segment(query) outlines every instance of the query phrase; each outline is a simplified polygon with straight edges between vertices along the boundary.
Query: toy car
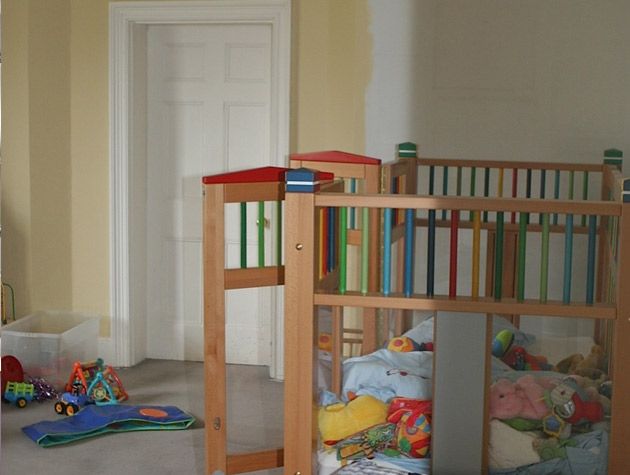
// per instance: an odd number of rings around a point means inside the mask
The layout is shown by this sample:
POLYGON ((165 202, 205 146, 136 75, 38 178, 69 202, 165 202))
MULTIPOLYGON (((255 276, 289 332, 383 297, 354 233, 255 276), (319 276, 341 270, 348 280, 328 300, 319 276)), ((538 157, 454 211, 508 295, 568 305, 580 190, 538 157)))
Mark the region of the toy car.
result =
POLYGON ((68 392, 64 392, 61 396, 59 400, 55 403, 54 408, 56 413, 61 415, 65 414, 66 415, 71 416, 77 413, 81 408, 87 404, 92 403, 91 399, 85 394, 75 394, 68 392))
POLYGON ((4 394, 4 399, 15 404, 19 408, 23 408, 34 398, 34 385, 32 384, 20 382, 12 382, 7 382, 4 394))

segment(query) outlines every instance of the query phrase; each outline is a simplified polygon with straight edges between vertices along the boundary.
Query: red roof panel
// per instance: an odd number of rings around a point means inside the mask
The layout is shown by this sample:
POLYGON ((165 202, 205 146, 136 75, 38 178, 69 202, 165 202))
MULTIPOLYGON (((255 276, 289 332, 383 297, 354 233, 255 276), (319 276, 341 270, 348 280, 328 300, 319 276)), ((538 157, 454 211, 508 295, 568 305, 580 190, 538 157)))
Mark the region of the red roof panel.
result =
POLYGON ((281 182, 284 182, 285 178, 285 174, 288 168, 268 166, 240 171, 230 172, 222 174, 208 176, 204 176, 202 180, 203 184, 218 184, 241 183, 281 182))

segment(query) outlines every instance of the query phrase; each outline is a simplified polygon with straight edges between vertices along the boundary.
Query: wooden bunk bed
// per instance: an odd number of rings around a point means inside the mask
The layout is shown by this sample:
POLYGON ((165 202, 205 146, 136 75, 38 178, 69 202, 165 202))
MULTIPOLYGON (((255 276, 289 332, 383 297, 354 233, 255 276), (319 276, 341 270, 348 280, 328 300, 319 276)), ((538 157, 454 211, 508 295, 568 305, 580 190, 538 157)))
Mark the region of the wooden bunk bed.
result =
MULTIPOLYGON (((317 432, 312 411, 316 400, 317 308, 324 305, 333 309, 333 389, 340 389, 344 307, 364 308, 363 352, 374 349, 387 334, 400 334, 416 310, 467 312, 487 315, 486 330, 490 328, 493 315, 507 315, 517 324, 519 315, 592 318, 596 323, 595 339, 605 345, 610 357, 610 370, 615 386, 610 441, 609 473, 621 473, 629 461, 622 444, 630 437, 630 404, 622 397, 630 388, 630 377, 624 377, 624 361, 630 361, 630 350, 619 343, 630 336, 628 313, 630 301, 619 274, 630 258, 630 243, 622 242, 630 233, 630 216, 624 204, 630 184, 621 178, 617 159, 603 165, 550 164, 432 159, 417 158, 413 144, 402 144, 399 161, 382 166, 378 163, 344 164, 342 159, 322 162, 321 155, 295 156, 291 166, 336 172, 336 177, 366 180, 357 193, 349 193, 348 181, 322 185, 320 192, 284 194, 284 169, 265 169, 205 178, 204 231, 205 357, 208 386, 206 401, 206 452, 208 472, 240 473, 285 465, 285 473, 314 473, 313 454, 317 447, 317 432), (224 294, 227 289, 285 284, 285 447, 243 455, 226 455, 224 294), (283 201, 284 207, 284 250, 276 262, 255 268, 226 269, 224 259, 224 205, 230 202, 283 201), (587 295, 581 300, 572 298, 570 282, 559 297, 545 295, 546 290, 533 297, 524 294, 523 274, 528 257, 519 245, 535 232, 547 238, 557 232, 565 236, 565 253, 576 235, 584 234, 589 241, 596 240, 595 256, 586 256, 588 270, 587 295), (442 228, 450 231, 451 251, 447 256, 425 256, 427 263, 446 258, 450 274, 447 288, 436 281, 435 268, 420 279, 414 276, 406 256, 420 233, 435 245, 435 231, 442 228), (473 252, 471 283, 464 293, 458 285, 457 237, 464 230, 471 234, 473 252), (356 246, 370 257, 355 289, 348 280, 339 252, 343 244, 356 246), (572 181, 580 173, 586 187, 596 174, 594 182, 601 186, 601 200, 588 200, 588 190, 575 199, 572 181), (321 269, 324 250, 322 228, 332 218, 333 235, 329 238, 336 251, 332 267, 321 269), (571 183, 568 199, 560 199, 559 185, 549 186, 560 174, 571 183), (377 332, 377 315, 385 309, 395 315, 393 328, 382 317, 377 332), (485 286, 481 280, 482 256, 479 236, 485 235, 485 286), (531 175, 538 174, 542 182, 534 199, 531 175), (507 175, 513 179, 511 193, 503 197, 507 175), (347 226, 349 209, 356 213, 356 226, 347 226), (442 178, 442 194, 436 193, 438 176, 442 178), (463 176, 470 177, 470 187, 463 186, 463 176)), ((469 466, 473 473, 486 471, 488 430, 486 401, 481 429, 482 453, 478 465, 469 466)), ((491 380, 488 368, 490 331, 485 332, 485 389, 491 380)), ((563 269, 564 279, 571 275, 571 267, 563 269)), ((443 466, 435 453, 434 468, 443 466)), ((436 424, 434 431, 449 430, 436 424)))

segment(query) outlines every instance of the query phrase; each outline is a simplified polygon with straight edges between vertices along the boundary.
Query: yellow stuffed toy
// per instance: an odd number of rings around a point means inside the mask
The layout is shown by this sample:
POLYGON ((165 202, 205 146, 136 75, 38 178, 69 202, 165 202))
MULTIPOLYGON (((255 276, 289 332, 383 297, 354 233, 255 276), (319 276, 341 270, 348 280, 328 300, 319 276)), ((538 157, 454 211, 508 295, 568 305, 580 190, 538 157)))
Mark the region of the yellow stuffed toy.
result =
POLYGON ((371 395, 360 395, 346 404, 340 402, 320 408, 318 415, 318 424, 323 442, 328 445, 332 445, 338 441, 342 440, 349 436, 372 426, 386 421, 388 406, 384 403, 371 395))

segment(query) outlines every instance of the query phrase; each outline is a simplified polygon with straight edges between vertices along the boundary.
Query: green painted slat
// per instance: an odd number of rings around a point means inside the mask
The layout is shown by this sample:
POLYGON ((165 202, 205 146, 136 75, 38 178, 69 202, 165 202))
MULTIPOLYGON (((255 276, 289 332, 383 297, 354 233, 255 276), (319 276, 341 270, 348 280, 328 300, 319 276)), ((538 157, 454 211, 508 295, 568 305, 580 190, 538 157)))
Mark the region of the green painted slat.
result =
POLYGON ((240 203, 240 267, 244 269, 247 267, 247 241, 246 243, 247 235, 247 203, 243 202, 244 203, 240 203))
POLYGON ((257 224, 258 232, 258 267, 264 267, 265 263, 265 256, 264 229, 265 225, 264 206, 264 202, 258 202, 258 226, 257 224))
POLYGON ((499 301, 502 297, 502 284, 503 262, 504 232, 504 212, 496 212, 496 232, 495 255, 495 270, 494 293, 494 298, 499 301))
POLYGON ((548 279, 549 257, 549 216, 548 212, 543 214, 542 230, 541 255, 540 278, 540 301, 544 304, 547 300, 548 279))

